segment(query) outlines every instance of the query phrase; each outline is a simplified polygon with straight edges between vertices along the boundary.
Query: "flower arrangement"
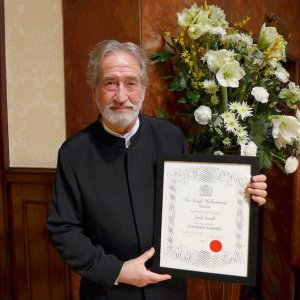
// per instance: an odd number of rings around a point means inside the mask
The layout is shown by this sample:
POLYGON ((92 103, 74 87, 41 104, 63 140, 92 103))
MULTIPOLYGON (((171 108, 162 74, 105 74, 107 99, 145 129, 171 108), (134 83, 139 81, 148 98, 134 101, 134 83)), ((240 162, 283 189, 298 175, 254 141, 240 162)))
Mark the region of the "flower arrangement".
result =
POLYGON ((289 79, 289 74, 283 65, 285 58, 285 50, 287 43, 274 27, 262 27, 256 44, 251 35, 242 30, 249 18, 245 18, 239 23, 229 24, 222 9, 214 5, 207 5, 206 1, 199 8, 196 3, 177 14, 180 31, 177 38, 169 33, 164 34, 164 49, 154 53, 150 56, 154 63, 170 62, 174 70, 173 79, 169 87, 169 91, 176 91, 181 96, 177 103, 179 107, 175 114, 171 115, 163 109, 158 110, 160 116, 167 117, 185 116, 190 123, 187 135, 192 153, 208 153, 217 155, 234 154, 259 157, 261 169, 272 167, 272 162, 276 163, 287 173, 292 173, 297 169, 298 163, 297 155, 300 142, 300 113, 297 109, 300 102, 300 88, 289 79))

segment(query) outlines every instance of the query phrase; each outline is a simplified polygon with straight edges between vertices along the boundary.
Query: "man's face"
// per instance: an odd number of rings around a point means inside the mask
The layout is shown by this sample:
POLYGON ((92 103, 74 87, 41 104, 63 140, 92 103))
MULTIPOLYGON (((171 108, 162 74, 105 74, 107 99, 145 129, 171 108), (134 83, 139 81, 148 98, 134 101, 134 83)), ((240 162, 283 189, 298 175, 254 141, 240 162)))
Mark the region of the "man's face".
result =
POLYGON ((125 52, 119 51, 105 56, 99 67, 99 82, 97 87, 93 92, 94 99, 101 113, 103 121, 108 128, 116 132, 123 133, 128 132, 135 123, 144 100, 145 88, 142 84, 141 77, 141 69, 135 57, 125 52))

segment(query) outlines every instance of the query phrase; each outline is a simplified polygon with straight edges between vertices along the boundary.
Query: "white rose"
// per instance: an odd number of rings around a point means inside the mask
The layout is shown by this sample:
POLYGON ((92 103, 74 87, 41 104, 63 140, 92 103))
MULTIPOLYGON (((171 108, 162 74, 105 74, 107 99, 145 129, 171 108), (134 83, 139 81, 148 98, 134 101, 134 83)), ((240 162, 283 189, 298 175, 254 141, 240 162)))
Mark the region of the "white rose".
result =
POLYGON ((221 156, 225 154, 221 151, 216 151, 215 150, 214 155, 221 155, 221 156))
POLYGON ((254 87, 251 92, 251 95, 253 95, 256 101, 263 103, 267 103, 268 101, 269 94, 265 88, 261 87, 254 87))
POLYGON ((194 111, 194 115, 196 122, 202 125, 207 125, 209 121, 210 121, 212 117, 212 113, 210 108, 206 106, 202 105, 199 108, 194 111))
POLYGON ((292 156, 288 158, 287 159, 285 165, 285 170, 287 174, 288 174, 292 173, 296 171, 298 166, 298 159, 296 157, 292 157, 292 156))
POLYGON ((296 111, 296 117, 300 122, 300 111, 298 108, 296 111))
POLYGON ((256 144, 252 141, 251 141, 247 144, 245 144, 241 145, 241 156, 256 156, 257 152, 257 148, 256 144))

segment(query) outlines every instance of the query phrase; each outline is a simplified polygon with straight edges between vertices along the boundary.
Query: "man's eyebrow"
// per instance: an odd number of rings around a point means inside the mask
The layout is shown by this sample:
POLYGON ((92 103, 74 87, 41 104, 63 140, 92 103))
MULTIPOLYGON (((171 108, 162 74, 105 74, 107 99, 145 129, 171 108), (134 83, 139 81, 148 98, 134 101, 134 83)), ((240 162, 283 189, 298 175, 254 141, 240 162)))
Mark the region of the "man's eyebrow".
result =
MULTIPOLYGON (((120 77, 116 75, 103 75, 103 80, 112 80, 117 79, 120 77)), ((125 79, 130 80, 139 80, 140 78, 140 76, 136 75, 125 75, 125 77, 124 75, 125 79)))
POLYGON ((101 78, 103 78, 103 80, 111 80, 117 78, 116 76, 112 75, 105 75, 101 78))

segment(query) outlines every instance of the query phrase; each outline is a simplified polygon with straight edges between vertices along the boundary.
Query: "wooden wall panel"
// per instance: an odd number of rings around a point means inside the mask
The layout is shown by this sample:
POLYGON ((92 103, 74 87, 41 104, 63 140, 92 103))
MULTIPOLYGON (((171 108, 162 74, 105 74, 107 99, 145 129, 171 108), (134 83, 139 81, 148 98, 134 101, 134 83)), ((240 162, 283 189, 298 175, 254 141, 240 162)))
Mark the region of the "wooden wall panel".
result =
POLYGON ((262 299, 282 300, 283 299, 293 299, 295 289, 294 280, 294 273, 292 265, 291 252, 293 209, 294 197, 293 193, 294 175, 284 175, 279 169, 274 166, 272 170, 265 172, 268 178, 268 200, 264 208, 263 227, 263 247, 261 271, 261 291, 262 299))
POLYGON ((9 300, 11 288, 10 283, 10 276, 9 253, 9 247, 7 229, 7 210, 5 194, 5 174, 4 170, 8 161, 8 156, 7 117, 6 92, 6 73, 5 50, 5 37, 4 14, 4 0, 0 0, 0 300, 9 300))
MULTIPOLYGON (((297 173, 294 177, 294 198, 293 207, 294 217, 292 221, 293 226, 292 235, 292 262, 294 266, 298 268, 299 274, 300 272, 300 218, 300 168, 298 168, 297 173)), ((293 77, 298 84, 300 84, 300 61, 298 61, 295 65, 294 71, 293 73, 293 77)), ((298 284, 299 298, 300 300, 300 284, 298 284)))
POLYGON ((65 71, 66 117, 67 137, 85 126, 95 120, 98 115, 98 110, 91 97, 91 93, 85 79, 86 69, 89 51, 100 41, 106 39, 116 39, 122 41, 131 41, 140 44, 140 15, 139 0, 107 0, 91 0, 87 1, 83 0, 63 0, 64 37, 65 71))
POLYGON ((11 170, 8 175, 7 191, 9 224, 10 244, 13 300, 64 300, 69 299, 69 282, 67 269, 63 262, 54 249, 49 243, 45 225, 47 220, 48 208, 51 198, 53 176, 53 172, 44 172, 40 174, 28 171, 17 171, 11 170))

